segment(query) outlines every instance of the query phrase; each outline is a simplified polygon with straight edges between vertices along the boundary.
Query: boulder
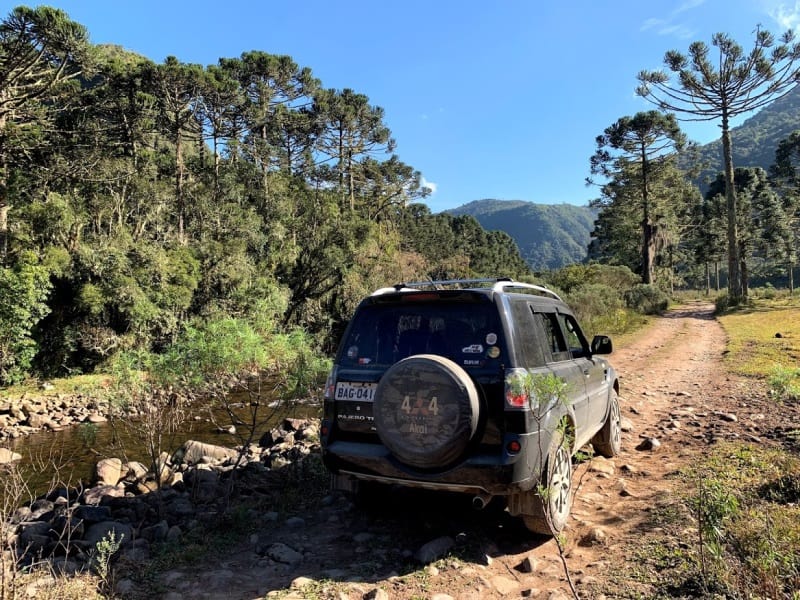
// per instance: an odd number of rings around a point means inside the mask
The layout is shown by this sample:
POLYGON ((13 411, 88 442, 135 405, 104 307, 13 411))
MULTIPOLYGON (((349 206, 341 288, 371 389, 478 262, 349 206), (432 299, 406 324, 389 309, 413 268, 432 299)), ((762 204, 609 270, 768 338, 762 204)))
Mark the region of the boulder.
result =
POLYGON ((20 460, 22 457, 21 455, 6 448, 0 448, 0 464, 6 464, 20 460))
POLYGON ((106 458, 99 461, 96 466, 96 474, 98 483, 102 485, 116 486, 124 475, 123 464, 119 458, 106 458))
POLYGON ((202 462, 203 457, 209 457, 217 461, 221 461, 231 458, 235 458, 237 454, 236 450, 224 447, 192 440, 188 440, 175 453, 172 458, 173 463, 178 464, 182 462, 190 464, 197 464, 202 462))

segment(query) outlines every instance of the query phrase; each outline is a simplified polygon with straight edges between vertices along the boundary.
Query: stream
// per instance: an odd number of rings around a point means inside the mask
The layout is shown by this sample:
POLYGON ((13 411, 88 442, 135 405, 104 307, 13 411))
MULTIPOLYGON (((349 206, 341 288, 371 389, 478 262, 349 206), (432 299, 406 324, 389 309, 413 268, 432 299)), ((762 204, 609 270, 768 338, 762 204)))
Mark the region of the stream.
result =
MULTIPOLYGON (((9 447, 23 457, 19 464, 19 470, 28 486, 32 498, 52 490, 55 484, 75 485, 81 482, 91 483, 97 461, 107 457, 117 457, 125 461, 139 461, 149 467, 150 459, 146 444, 142 437, 131 432, 130 427, 114 426, 108 422, 94 425, 86 424, 68 427, 60 431, 43 431, 14 439, 9 447)), ((238 425, 235 434, 228 431, 234 423, 228 412, 219 406, 198 402, 173 436, 164 439, 161 445, 163 450, 171 454, 188 439, 229 447, 241 446, 250 429, 244 424, 251 421, 249 404, 232 394, 229 405, 233 408, 238 425)), ((317 402, 299 402, 280 407, 265 407, 254 429, 252 443, 258 443, 262 434, 277 426, 286 418, 318 418, 321 414, 321 404, 317 402)), ((0 486, 0 496, 4 495, 3 486, 0 486)))

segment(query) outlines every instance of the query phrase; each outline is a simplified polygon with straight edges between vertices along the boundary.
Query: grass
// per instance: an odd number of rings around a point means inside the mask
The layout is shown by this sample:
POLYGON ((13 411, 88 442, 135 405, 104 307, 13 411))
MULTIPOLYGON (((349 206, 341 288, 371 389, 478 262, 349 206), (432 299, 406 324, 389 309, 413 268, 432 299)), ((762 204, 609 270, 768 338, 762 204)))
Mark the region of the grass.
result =
POLYGON ((800 371, 797 367, 800 363, 800 298, 786 296, 772 299, 755 299, 746 306, 726 313, 718 317, 728 337, 726 360, 728 366, 734 373, 766 380, 778 399, 793 399, 800 387, 800 371))
POLYGON ((47 389, 43 389, 43 382, 33 379, 29 379, 15 385, 0 389, 0 398, 18 398, 24 396, 57 396, 61 394, 91 394, 97 390, 108 387, 111 378, 106 374, 87 374, 61 378, 47 379, 47 389))

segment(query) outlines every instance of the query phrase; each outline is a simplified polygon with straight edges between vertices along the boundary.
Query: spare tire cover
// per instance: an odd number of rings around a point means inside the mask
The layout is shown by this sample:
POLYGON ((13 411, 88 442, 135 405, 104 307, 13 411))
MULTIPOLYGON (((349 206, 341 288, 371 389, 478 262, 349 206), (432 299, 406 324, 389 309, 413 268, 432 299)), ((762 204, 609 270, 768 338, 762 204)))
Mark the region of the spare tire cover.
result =
POLYGON ((464 369, 449 359, 436 355, 421 354, 406 358, 393 365, 381 379, 374 396, 374 416, 376 429, 383 443, 400 462, 420 468, 431 468, 445 466, 456 460, 465 450, 468 443, 476 431, 479 417, 479 401, 477 388, 464 369))

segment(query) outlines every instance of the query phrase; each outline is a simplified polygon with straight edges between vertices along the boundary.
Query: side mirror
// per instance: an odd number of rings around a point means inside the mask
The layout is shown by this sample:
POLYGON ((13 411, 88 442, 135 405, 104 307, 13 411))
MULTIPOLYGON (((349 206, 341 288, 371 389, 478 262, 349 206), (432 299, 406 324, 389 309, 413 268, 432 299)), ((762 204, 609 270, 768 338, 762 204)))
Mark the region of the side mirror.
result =
POLYGON ((611 354, 613 349, 611 338, 605 335, 596 335, 593 339, 591 343, 591 348, 592 354, 611 354))

